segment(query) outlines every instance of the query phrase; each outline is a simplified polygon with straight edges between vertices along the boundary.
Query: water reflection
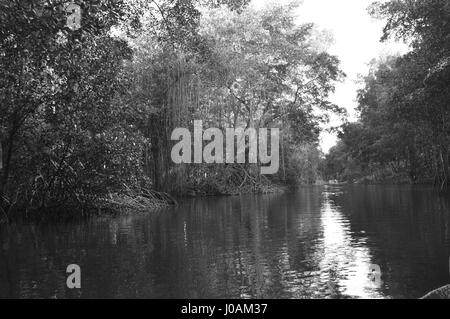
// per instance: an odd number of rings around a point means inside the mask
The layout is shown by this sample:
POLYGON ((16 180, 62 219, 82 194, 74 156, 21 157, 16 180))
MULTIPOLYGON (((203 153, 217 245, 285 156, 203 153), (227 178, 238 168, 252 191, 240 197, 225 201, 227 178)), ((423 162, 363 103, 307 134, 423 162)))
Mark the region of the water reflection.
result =
POLYGON ((290 194, 201 199, 188 201, 177 208, 145 215, 99 218, 84 221, 41 225, 17 224, 10 226, 0 226, 0 297, 45 298, 390 298, 417 297, 448 282, 449 222, 448 199, 438 196, 428 189, 380 187, 309 187, 290 194), (82 289, 77 292, 65 288, 67 264, 80 264, 82 271, 82 289), (373 282, 368 276, 370 264, 378 264, 382 271, 382 283, 373 282))
POLYGON ((322 216, 323 238, 320 267, 321 271, 328 275, 327 280, 331 278, 330 285, 335 285, 334 289, 343 295, 362 298, 381 298, 385 297, 381 290, 381 282, 375 281, 368 275, 373 262, 368 243, 369 239, 365 236, 356 236, 352 233, 350 222, 342 213, 342 208, 333 203, 329 196, 336 196, 337 194, 333 189, 328 187, 323 193, 322 216))

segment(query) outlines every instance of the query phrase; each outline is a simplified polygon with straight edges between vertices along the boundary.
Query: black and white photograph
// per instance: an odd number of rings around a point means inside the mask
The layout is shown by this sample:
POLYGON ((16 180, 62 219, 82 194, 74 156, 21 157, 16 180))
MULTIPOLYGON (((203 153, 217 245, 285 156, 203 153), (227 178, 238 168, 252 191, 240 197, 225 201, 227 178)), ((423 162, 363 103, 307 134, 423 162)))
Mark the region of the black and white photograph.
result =
POLYGON ((450 0, 0 0, 0 299, 56 300, 65 299, 135 299, 164 302, 165 313, 177 318, 260 317, 277 314, 277 301, 296 308, 306 300, 450 299, 450 0))

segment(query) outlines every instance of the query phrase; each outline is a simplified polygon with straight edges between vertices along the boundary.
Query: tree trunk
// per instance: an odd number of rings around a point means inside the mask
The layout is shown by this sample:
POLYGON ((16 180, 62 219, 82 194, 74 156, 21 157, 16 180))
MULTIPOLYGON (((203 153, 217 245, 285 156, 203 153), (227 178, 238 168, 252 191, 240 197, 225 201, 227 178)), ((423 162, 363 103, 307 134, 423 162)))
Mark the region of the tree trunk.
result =
POLYGON ((285 149, 283 135, 281 131, 281 154, 282 166, 283 182, 286 183, 286 174, 285 157, 285 149))
MULTIPOLYGON (((16 129, 15 131, 14 128, 9 135, 6 151, 6 158, 4 162, 2 159, 2 169, 0 169, 0 206, 3 206, 4 196, 10 172, 10 167, 13 149, 14 138, 16 129)), ((2 144, 2 142, 0 139, 0 144, 2 144)), ((2 151, 1 153, 3 153, 3 148, 2 146, 2 151)), ((1 154, 1 155, 3 159, 3 154, 1 154)))
POLYGON ((0 208, 3 204, 3 193, 4 189, 3 184, 3 153, 2 140, 0 136, 0 208))
POLYGON ((160 159, 160 149, 159 142, 158 138, 152 138, 152 145, 151 147, 154 166, 153 167, 153 177, 154 189, 157 191, 162 191, 162 176, 163 170, 161 166, 160 159))
POLYGON ((2 140, 0 136, 0 176, 3 170, 3 155, 2 140))

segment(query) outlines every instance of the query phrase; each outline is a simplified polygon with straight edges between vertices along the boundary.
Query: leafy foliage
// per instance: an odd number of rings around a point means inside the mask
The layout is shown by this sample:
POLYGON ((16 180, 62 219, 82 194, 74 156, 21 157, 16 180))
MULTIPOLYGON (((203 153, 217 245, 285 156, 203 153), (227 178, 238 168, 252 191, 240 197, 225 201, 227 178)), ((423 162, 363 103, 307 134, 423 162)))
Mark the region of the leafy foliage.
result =
POLYGON ((419 1, 391 1, 375 4, 370 8, 373 14, 388 19, 384 32, 384 40, 393 35, 411 43, 411 51, 402 57, 390 57, 374 61, 371 72, 365 79, 365 87, 359 94, 359 110, 361 114, 360 124, 350 124, 343 128, 340 144, 328 158, 329 165, 341 166, 333 173, 345 178, 342 165, 332 162, 344 155, 357 163, 360 178, 364 176, 373 181, 381 181, 390 180, 415 182, 422 181, 433 181, 442 190, 449 185, 450 134, 448 100, 449 100, 450 60, 450 13, 448 1, 434 0, 421 0, 419 1))
POLYGON ((327 100, 335 85, 343 76, 338 59, 323 51, 328 38, 319 36, 313 25, 297 25, 294 21, 294 5, 277 5, 270 9, 258 10, 247 8, 248 0, 227 0, 207 1, 199 0, 151 1, 119 0, 75 1, 82 9, 82 28, 74 31, 67 28, 64 4, 55 0, 0 1, 0 121, 0 206, 12 210, 31 210, 40 208, 97 205, 105 198, 123 198, 122 193, 141 204, 143 196, 163 196, 148 189, 181 193, 190 189, 213 188, 220 192, 235 192, 237 187, 254 191, 267 190, 274 181, 313 182, 317 177, 319 123, 327 119, 316 114, 327 112, 343 112, 327 100), (175 127, 192 125, 193 120, 202 118, 209 127, 279 127, 283 129, 282 156, 283 170, 270 180, 260 177, 254 167, 244 166, 172 165, 168 157, 170 149, 170 132, 175 127), (146 188, 141 197, 132 194, 146 188))

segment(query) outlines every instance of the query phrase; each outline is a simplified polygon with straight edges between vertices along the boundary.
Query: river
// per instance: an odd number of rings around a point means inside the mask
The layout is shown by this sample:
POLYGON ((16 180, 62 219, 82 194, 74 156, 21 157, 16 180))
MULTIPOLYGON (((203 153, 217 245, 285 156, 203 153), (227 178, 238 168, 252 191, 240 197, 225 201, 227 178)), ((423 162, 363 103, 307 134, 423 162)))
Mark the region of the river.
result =
POLYGON ((186 200, 178 207, 150 213, 115 217, 97 217, 78 221, 4 225, 0 226, 0 298, 417 298, 434 289, 449 283, 449 197, 440 196, 428 187, 386 186, 305 187, 291 193, 186 200), (81 289, 69 290, 66 285, 66 269, 69 264, 78 264, 81 269, 81 289), (381 279, 368 274, 376 264, 381 272, 381 279))

